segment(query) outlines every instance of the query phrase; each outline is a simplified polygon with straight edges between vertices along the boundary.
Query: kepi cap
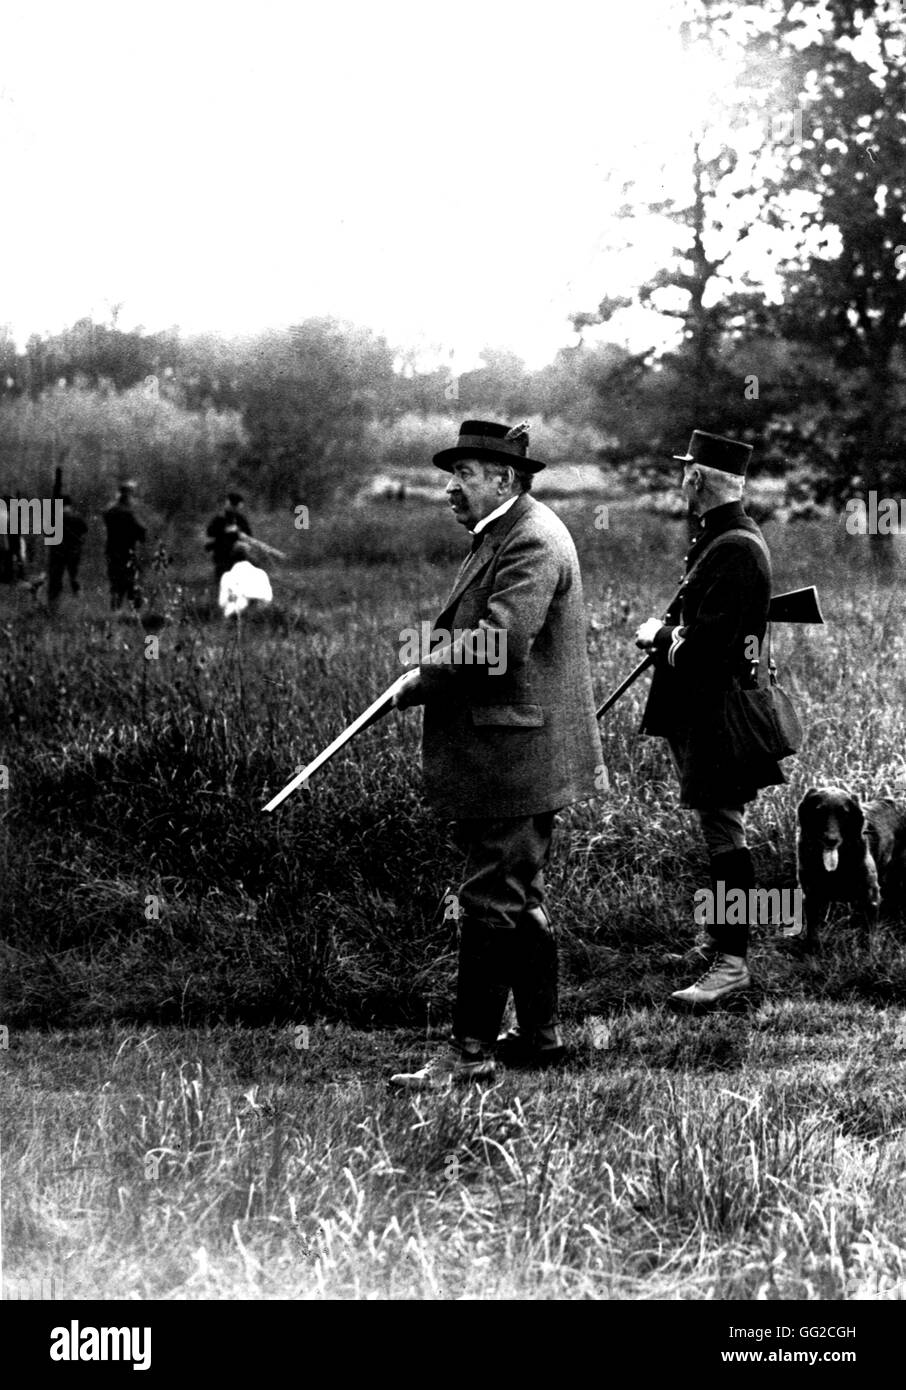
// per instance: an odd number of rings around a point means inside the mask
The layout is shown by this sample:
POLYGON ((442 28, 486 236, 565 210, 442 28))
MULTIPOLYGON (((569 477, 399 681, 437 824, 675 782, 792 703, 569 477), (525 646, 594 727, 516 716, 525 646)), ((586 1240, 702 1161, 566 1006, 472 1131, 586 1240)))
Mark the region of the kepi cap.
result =
POLYGON ((724 437, 697 430, 692 434, 687 455, 673 455, 674 460, 688 464, 695 463, 737 476, 745 476, 753 446, 724 437))

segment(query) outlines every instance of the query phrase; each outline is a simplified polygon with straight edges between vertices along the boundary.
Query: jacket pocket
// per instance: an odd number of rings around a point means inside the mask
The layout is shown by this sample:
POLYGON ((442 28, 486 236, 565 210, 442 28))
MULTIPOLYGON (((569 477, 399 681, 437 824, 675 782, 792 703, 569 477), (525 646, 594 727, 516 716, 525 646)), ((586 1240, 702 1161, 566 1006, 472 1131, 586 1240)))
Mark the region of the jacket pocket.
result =
POLYGON ((544 708, 538 704, 502 705, 472 707, 471 712, 473 724, 477 726, 499 726, 519 728, 535 728, 544 726, 544 708))

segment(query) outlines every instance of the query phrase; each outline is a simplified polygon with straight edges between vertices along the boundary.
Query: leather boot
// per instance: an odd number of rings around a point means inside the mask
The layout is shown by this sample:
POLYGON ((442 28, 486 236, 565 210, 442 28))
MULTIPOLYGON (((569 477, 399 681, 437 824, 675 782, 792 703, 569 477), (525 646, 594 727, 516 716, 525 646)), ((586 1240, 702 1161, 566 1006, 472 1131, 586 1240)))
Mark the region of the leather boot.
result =
MULTIPOLYGON (((693 985, 670 994, 669 1002, 673 1007, 697 1009, 708 1008, 730 995, 749 989, 751 979, 746 963, 748 940, 748 922, 739 925, 713 924, 709 928, 713 943, 713 953, 702 976, 693 985)), ((749 890, 755 886, 753 866, 750 851, 745 847, 714 856, 711 861, 712 891, 717 902, 719 890, 718 885, 723 885, 723 899, 733 888, 745 891, 747 906, 749 890)))
POLYGON ((567 1052, 558 1023, 558 955, 555 935, 546 910, 539 905, 525 910, 519 920, 514 950, 512 984, 517 1026, 499 1037, 497 1055, 512 1065, 545 1066, 563 1060, 567 1052))
MULTIPOLYGON (((678 965, 690 969, 704 969, 710 964, 717 949, 713 925, 703 925, 698 928, 694 944, 684 951, 666 952, 662 958, 664 964, 678 965)), ((710 863, 710 884, 712 895, 712 902, 717 900, 717 883, 724 879, 727 871, 732 871, 732 864, 722 864, 722 860, 731 860, 735 852, 712 857, 710 863)))
MULTIPOLYGON (((739 889, 745 892, 747 905, 749 900, 749 890, 755 887, 754 869, 750 852, 746 847, 714 856, 711 862, 712 883, 723 882, 726 894, 732 889, 739 889)), ((747 954, 749 933, 748 922, 741 925, 713 925, 711 932, 719 951, 733 956, 745 958, 747 954)))
POLYGON ((511 985, 511 967, 514 933, 512 929, 492 927, 477 919, 464 917, 460 924, 458 973, 453 1022, 453 1038, 475 1040, 489 1047, 493 1046, 501 1026, 511 985))

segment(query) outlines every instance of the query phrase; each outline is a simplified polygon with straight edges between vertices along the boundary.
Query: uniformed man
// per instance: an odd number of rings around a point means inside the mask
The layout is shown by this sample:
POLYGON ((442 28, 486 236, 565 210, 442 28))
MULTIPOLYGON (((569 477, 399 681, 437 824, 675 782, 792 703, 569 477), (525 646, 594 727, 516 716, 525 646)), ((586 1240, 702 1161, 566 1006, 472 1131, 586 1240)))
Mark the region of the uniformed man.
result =
POLYGON ((59 544, 49 547, 48 568, 48 601, 54 605, 61 596, 65 577, 68 573, 72 595, 76 595, 81 591, 78 576, 84 539, 87 529, 86 522, 73 507, 71 497, 65 494, 62 498, 62 534, 59 544))
POLYGON ((111 608, 116 611, 127 598, 136 609, 141 605, 141 598, 137 587, 138 571, 137 545, 146 539, 146 530, 136 516, 133 503, 137 484, 130 479, 120 482, 117 500, 104 511, 103 516, 106 529, 106 544, 105 549, 111 597, 111 608))
POLYGON ((434 463, 451 475, 445 491, 456 520, 472 533, 472 545, 433 629, 438 642, 406 676, 394 700, 398 707, 424 703, 423 758, 426 792, 437 808, 456 820, 456 837, 466 854, 465 878, 456 895, 459 930, 458 972, 451 1047, 419 1071, 393 1075, 391 1084, 412 1089, 494 1077, 496 1055, 511 1063, 534 1066, 561 1061, 565 1053, 557 1015, 557 946, 544 900, 544 876, 556 810, 594 795, 606 786, 586 646, 586 621, 578 561, 571 535, 556 515, 530 495, 533 477, 544 465, 528 456, 528 427, 466 420, 455 445, 434 456, 434 463), (518 1027, 498 1039, 511 988, 518 1027))
MULTIPOLYGON (((747 903, 755 880, 744 820, 746 805, 755 799, 760 788, 785 781, 777 762, 767 758, 747 762, 733 745, 724 716, 724 697, 735 681, 748 682, 765 633, 771 594, 771 561, 759 528, 744 511, 741 499, 752 446, 701 431, 694 431, 687 455, 673 457, 683 464, 682 489, 702 527, 687 556, 684 584, 665 620, 651 619, 637 629, 636 644, 655 655, 654 674, 641 732, 666 737, 680 778, 681 804, 697 810, 708 852, 714 901, 720 900, 717 885, 745 890, 747 903)), ((699 964, 707 967, 698 982, 669 996, 675 1008, 704 1008, 750 987, 747 962, 748 922, 738 925, 715 924, 699 952, 699 964)))
POLYGON ((223 510, 214 517, 208 526, 206 535, 210 538, 205 547, 212 555, 215 573, 215 580, 218 585, 221 578, 232 566, 232 554, 234 546, 240 539, 241 534, 252 536, 251 528, 243 509, 244 499, 238 491, 231 491, 226 498, 223 510))

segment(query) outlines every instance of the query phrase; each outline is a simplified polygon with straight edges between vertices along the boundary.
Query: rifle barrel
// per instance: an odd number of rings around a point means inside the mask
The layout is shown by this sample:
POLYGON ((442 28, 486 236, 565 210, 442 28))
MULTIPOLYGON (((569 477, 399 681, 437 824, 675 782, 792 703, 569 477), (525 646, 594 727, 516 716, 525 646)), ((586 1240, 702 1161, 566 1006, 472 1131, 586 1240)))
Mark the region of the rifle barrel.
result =
POLYGON ((637 665, 629 675, 610 695, 596 712, 596 718, 601 719, 641 675, 647 669, 653 664, 654 658, 650 653, 637 665))

